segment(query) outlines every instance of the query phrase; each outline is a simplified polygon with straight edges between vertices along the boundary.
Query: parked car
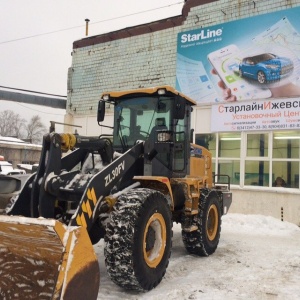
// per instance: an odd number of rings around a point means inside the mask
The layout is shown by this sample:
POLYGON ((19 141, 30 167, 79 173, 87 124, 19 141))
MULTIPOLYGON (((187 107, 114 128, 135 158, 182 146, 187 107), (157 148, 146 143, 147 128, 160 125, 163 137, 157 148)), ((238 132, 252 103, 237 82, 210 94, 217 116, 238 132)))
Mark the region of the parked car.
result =
POLYGON ((0 161, 0 174, 9 175, 13 175, 26 174, 26 171, 21 169, 14 169, 11 163, 10 163, 6 161, 0 161))
POLYGON ((285 57, 280 57, 276 55, 269 53, 265 53, 255 56, 245 57, 242 61, 239 66, 239 75, 242 77, 247 77, 255 80, 262 84, 272 81, 276 81, 282 79, 282 78, 291 74, 294 68, 293 62, 289 58, 285 57))
POLYGON ((7 173, 7 175, 15 175, 26 174, 26 171, 21 169, 13 169, 13 170, 7 173))

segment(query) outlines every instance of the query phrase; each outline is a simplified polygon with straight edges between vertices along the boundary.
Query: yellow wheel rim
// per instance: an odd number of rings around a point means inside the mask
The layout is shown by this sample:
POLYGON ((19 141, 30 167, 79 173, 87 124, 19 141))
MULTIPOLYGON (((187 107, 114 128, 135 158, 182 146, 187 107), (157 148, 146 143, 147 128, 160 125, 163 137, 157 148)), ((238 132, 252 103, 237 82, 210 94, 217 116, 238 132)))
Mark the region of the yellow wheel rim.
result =
POLYGON ((216 205, 211 205, 208 212, 206 225, 207 231, 207 235, 209 240, 212 241, 215 239, 218 229, 218 211, 216 205))
POLYGON ((166 244, 166 225, 165 221, 163 217, 160 213, 154 213, 148 221, 145 228, 143 242, 143 247, 144 259, 147 264, 150 268, 156 268, 161 261, 165 250, 166 244), (149 237, 151 234, 151 238, 149 237))

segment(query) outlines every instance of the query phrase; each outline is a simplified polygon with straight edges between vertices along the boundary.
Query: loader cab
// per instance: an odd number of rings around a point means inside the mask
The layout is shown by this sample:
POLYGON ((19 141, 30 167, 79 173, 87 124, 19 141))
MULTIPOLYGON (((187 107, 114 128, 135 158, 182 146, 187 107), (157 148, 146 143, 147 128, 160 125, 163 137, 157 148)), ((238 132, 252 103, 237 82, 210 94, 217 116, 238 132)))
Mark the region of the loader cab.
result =
POLYGON ((120 94, 117 92, 103 95, 103 99, 114 105, 114 115, 113 144, 114 150, 123 153, 134 146, 139 141, 144 141, 144 163, 143 174, 151 176, 184 177, 187 172, 189 160, 190 124, 191 106, 196 103, 167 85, 163 87, 130 91, 120 94))

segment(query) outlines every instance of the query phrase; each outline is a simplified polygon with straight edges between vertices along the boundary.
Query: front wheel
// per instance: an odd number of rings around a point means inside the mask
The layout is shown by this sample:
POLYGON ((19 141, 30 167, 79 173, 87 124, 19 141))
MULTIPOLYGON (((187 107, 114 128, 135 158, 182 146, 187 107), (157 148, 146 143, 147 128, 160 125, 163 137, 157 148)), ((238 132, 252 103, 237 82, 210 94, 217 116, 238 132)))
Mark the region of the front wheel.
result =
MULTIPOLYGON (((200 256, 208 256, 214 253, 217 248, 219 242, 221 229, 221 208, 220 203, 216 194, 214 193, 210 193, 210 191, 202 188, 199 201, 199 210, 198 215, 193 216, 193 223, 199 228, 195 231, 189 232, 184 230, 184 227, 182 231, 182 236, 184 244, 188 252, 200 256)), ((182 224, 186 224, 184 219, 182 224)), ((184 218, 188 218, 186 215, 184 218)))
POLYGON ((113 282, 122 287, 127 289, 143 291, 151 290, 159 284, 165 274, 168 264, 171 251, 172 225, 170 208, 163 194, 150 189, 138 188, 119 196, 107 226, 105 239, 106 243, 105 252, 105 261, 108 273, 113 282))

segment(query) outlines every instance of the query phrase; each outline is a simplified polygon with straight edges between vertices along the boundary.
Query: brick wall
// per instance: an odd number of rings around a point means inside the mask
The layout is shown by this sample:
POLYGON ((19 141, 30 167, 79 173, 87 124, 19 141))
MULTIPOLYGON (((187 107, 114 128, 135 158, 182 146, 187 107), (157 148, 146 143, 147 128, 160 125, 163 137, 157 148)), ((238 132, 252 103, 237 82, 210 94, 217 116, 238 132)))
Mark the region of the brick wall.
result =
POLYGON ((96 115, 97 104, 102 91, 119 90, 168 84, 175 87, 176 58, 177 36, 179 32, 205 27, 262 14, 299 6, 300 1, 283 0, 237 1, 230 1, 222 0, 216 1, 188 0, 183 7, 182 16, 171 18, 102 35, 73 42, 72 65, 69 70, 68 83, 67 120, 71 121, 79 117, 96 115))

